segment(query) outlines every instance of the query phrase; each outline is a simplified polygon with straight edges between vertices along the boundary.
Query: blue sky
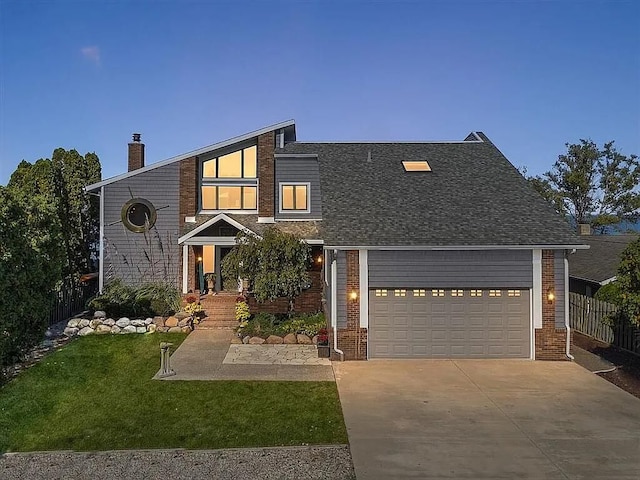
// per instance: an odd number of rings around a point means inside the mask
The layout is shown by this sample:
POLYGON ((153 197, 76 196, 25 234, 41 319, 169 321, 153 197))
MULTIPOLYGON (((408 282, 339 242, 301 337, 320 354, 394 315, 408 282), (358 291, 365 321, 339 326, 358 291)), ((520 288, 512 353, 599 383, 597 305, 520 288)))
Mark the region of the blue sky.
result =
POLYGON ((294 117, 299 140, 459 140, 473 130, 483 130, 517 167, 524 166, 535 175, 549 169, 566 143, 589 137, 599 143, 613 139, 624 154, 640 153, 640 1, 491 2, 481 1, 422 2, 142 1, 27 1, 0 0, 0 184, 5 184, 19 161, 49 157, 57 146, 98 153, 106 178, 126 171, 126 148, 133 131, 142 133, 148 164, 274 123, 294 117))

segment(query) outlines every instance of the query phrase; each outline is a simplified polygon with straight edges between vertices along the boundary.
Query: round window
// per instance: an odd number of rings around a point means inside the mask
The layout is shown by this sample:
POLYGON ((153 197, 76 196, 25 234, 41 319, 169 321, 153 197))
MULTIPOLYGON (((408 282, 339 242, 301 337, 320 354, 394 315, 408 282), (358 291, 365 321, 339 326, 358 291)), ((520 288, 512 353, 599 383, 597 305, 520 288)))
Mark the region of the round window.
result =
POLYGON ((156 208, 148 201, 141 198, 134 198, 126 203, 123 207, 121 213, 121 219, 126 228, 131 231, 139 233, 147 231, 155 224, 157 217, 156 208))

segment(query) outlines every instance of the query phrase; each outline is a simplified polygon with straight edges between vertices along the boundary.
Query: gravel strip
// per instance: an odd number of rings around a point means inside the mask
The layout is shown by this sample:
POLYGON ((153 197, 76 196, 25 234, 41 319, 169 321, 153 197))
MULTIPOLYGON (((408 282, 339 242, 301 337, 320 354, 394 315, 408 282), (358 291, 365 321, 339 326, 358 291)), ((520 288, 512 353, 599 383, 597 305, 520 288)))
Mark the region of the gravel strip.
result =
POLYGON ((72 452, 68 451, 23 453, 6 453, 0 457, 0 479, 48 479, 173 479, 301 479, 356 479, 348 445, 327 446, 279 447, 243 449, 201 450, 147 450, 92 452, 72 452))

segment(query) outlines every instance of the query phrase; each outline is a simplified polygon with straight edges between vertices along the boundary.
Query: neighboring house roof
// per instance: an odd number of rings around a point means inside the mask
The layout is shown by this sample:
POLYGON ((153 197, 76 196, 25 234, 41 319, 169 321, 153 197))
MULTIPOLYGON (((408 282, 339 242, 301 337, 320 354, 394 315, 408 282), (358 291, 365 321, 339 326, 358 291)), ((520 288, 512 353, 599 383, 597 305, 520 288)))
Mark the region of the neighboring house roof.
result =
POLYGON ((279 154, 318 154, 323 205, 322 237, 326 246, 412 246, 455 247, 526 246, 550 246, 582 247, 582 242, 565 221, 529 184, 486 136, 479 132, 468 136, 466 141, 414 143, 314 143, 292 142, 275 152, 279 154), (402 161, 426 160, 431 168, 431 172, 405 172, 402 161))
POLYGON ((639 238, 639 235, 598 235, 582 236, 580 240, 590 245, 590 249, 586 250, 578 251, 574 254, 569 256, 569 273, 570 277, 588 281, 600 284, 605 284, 614 279, 616 275, 622 251, 633 241, 639 238))
POLYGON ((144 167, 109 178, 85 187, 85 191, 93 191, 101 187, 115 182, 130 177, 189 158, 200 155, 244 141, 275 130, 285 129, 286 133, 287 139, 295 140, 295 120, 289 120, 269 126, 207 146, 176 156, 157 162, 148 165, 144 167))

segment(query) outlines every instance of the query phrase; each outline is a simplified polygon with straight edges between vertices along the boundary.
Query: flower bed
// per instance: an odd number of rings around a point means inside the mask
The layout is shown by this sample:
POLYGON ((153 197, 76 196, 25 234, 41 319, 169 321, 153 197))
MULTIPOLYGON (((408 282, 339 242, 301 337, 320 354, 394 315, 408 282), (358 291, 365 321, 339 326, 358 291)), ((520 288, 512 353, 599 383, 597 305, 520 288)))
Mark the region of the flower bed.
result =
POLYGON ((236 330, 237 336, 233 343, 258 344, 305 344, 312 345, 323 344, 326 339, 326 320, 322 313, 309 314, 277 315, 266 313, 259 313, 240 323, 236 330))

